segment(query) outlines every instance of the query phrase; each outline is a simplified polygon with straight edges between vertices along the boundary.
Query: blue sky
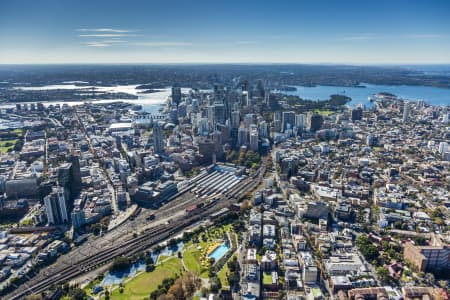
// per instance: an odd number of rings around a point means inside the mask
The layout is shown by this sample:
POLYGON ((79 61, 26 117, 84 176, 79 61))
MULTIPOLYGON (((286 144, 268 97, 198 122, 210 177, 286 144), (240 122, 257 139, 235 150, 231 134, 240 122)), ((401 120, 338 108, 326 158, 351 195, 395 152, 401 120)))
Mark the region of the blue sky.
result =
POLYGON ((272 1, 268 0, 232 1, 228 0, 156 1, 78 0, 74 1, 54 0, 0 0, 0 63, 205 63, 212 62, 289 63, 409 64, 429 64, 450 63, 450 0, 379 0, 375 1, 357 0, 272 1))

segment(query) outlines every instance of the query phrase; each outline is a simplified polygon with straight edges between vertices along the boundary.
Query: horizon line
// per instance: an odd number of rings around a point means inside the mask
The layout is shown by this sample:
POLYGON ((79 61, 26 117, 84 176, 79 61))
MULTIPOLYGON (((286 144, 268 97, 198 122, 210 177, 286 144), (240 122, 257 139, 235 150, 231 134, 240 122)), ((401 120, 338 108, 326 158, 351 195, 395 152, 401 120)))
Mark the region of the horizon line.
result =
POLYGON ((417 66, 434 65, 450 65, 450 62, 422 62, 394 63, 390 62, 382 63, 337 62, 218 62, 212 61, 210 62, 47 62, 39 63, 41 62, 25 63, 0 63, 0 66, 24 66, 28 65, 32 66, 45 65, 319 65, 342 66, 409 66, 413 65, 417 66))

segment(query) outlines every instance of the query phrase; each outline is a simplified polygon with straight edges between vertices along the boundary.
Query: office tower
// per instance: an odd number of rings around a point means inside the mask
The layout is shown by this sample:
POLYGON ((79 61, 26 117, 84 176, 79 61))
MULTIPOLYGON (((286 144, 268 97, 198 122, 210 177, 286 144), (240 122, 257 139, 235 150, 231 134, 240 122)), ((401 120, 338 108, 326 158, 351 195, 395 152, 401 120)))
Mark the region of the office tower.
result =
POLYGON ((361 120, 363 115, 363 111, 362 108, 358 107, 360 108, 353 109, 351 112, 351 117, 352 121, 361 120))
POLYGON ((247 91, 248 93, 249 89, 249 82, 246 80, 245 79, 242 83, 242 91, 247 91))
POLYGON ((304 114, 297 114, 295 117, 295 127, 301 131, 305 130, 307 121, 307 116, 304 114))
POLYGON ((181 101, 182 96, 181 92, 181 88, 179 87, 172 87, 172 105, 178 106, 181 101))
POLYGON ((243 91, 241 97, 241 106, 249 106, 250 103, 249 94, 247 91, 243 91))
POLYGON ((208 119, 208 122, 212 125, 214 125, 215 119, 215 106, 213 105, 209 105, 208 107, 207 105, 206 115, 208 119))
POLYGON ((240 112, 238 111, 233 111, 231 114, 231 128, 239 128, 240 124, 240 112))
POLYGON ((268 126, 266 121, 261 121, 259 124, 259 135, 263 138, 269 137, 268 136, 268 126))
POLYGON ((403 112, 403 122, 407 122, 409 118, 410 109, 409 104, 409 103, 405 101, 404 103, 403 112))
POLYGON ((187 110, 187 106, 185 102, 181 102, 178 107, 178 112, 177 110, 178 116, 178 118, 182 118, 186 117, 187 110))
POLYGON ((215 123, 225 124, 225 105, 222 103, 215 103, 214 106, 214 119, 215 123))
POLYGON ((156 122, 153 128, 153 135, 154 149, 155 153, 160 153, 164 152, 164 143, 165 143, 164 139, 164 135, 163 131, 158 123, 156 122))
POLYGON ((258 131, 256 130, 252 130, 250 133, 250 149, 255 152, 258 151, 258 139, 259 141, 258 131))
POLYGON ((198 99, 193 99, 192 102, 192 112, 197 113, 199 110, 199 104, 198 99))
POLYGON ((70 159, 71 163, 71 186, 70 184, 71 193, 72 197, 73 197, 80 192, 82 183, 81 176, 79 157, 76 155, 72 155, 70 159))
POLYGON ((72 211, 71 216, 72 224, 75 229, 77 229, 84 225, 86 222, 85 212, 78 207, 72 211))
POLYGON ((215 84, 214 87, 214 97, 213 101, 216 103, 223 103, 224 101, 225 91, 223 86, 221 85, 215 84))
POLYGON ((176 108, 175 106, 171 108, 169 112, 169 116, 170 120, 172 123, 177 124, 178 122, 178 111, 177 106, 176 108))
POLYGON ((258 80, 257 82, 256 91, 256 96, 262 98, 264 98, 265 94, 264 84, 262 80, 258 80))
POLYGON ((292 111, 286 111, 282 113, 282 127, 283 131, 287 129, 289 124, 290 127, 289 128, 293 128, 295 121, 295 113, 292 111))
POLYGON ((213 162, 213 156, 215 153, 215 143, 210 139, 204 137, 200 137, 198 141, 198 146, 199 152, 203 157, 203 162, 209 163, 213 162))
POLYGON ((251 113, 244 115, 244 126, 247 127, 251 127, 249 126, 256 123, 256 118, 255 114, 251 113))
POLYGON ((248 129, 243 127, 240 127, 238 130, 238 139, 237 144, 239 147, 248 143, 248 129))
POLYGON ((223 144, 229 141, 231 136, 230 134, 230 130, 229 125, 225 124, 218 124, 216 125, 218 132, 219 130, 222 136, 222 144, 223 144))
POLYGON ((321 126, 322 128, 323 121, 323 117, 319 114, 308 112, 307 116, 307 130, 314 132, 315 131, 320 130, 321 126))
POLYGON ((44 198, 44 203, 47 215, 48 223, 53 225, 67 223, 68 221, 68 214, 66 204, 66 199, 64 193, 64 188, 58 187, 53 189, 51 193, 44 198))
POLYGON ((445 111, 443 113, 442 121, 444 124, 448 124, 449 122, 449 113, 445 111))
POLYGON ((208 135, 209 131, 209 123, 207 118, 200 118, 198 121, 198 133, 201 135, 208 135))
POLYGON ((57 170, 57 177, 58 185, 63 188, 65 193, 65 197, 68 199, 72 193, 71 191, 72 173, 72 164, 70 163, 65 163, 61 165, 60 165, 57 170))

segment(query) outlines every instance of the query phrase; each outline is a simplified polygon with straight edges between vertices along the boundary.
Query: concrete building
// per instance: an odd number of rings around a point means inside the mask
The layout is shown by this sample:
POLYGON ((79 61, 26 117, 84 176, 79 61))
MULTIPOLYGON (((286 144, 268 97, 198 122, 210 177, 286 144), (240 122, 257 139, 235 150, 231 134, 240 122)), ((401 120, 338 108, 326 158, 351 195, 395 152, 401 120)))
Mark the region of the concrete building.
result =
POLYGON ((48 221, 49 224, 55 224, 53 225, 66 223, 69 221, 66 203, 66 198, 64 194, 64 190, 61 186, 53 189, 51 193, 44 198, 44 202, 48 221))
POLYGON ((427 271, 435 269, 441 269, 450 268, 450 249, 449 245, 443 243, 438 237, 433 234, 431 244, 430 246, 417 246, 411 243, 406 243, 404 247, 404 259, 409 261, 417 267, 421 271, 427 271))

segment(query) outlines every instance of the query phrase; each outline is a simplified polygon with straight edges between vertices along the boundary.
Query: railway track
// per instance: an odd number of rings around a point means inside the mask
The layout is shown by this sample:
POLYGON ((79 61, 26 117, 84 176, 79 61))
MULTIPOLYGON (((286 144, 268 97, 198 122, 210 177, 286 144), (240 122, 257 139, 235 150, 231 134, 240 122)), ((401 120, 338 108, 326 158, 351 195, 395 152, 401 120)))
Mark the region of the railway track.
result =
POLYGON ((54 271, 54 274, 49 274, 44 278, 38 276, 30 279, 30 282, 23 284, 14 291, 1 299, 15 300, 21 299, 30 294, 43 292, 53 285, 62 283, 67 281, 112 261, 115 257, 122 256, 131 256, 141 252, 169 238, 175 234, 181 232, 189 226, 207 217, 217 210, 228 206, 248 191, 254 189, 261 181, 263 172, 260 172, 257 178, 251 177, 247 178, 222 195, 218 201, 210 203, 199 210, 196 215, 188 217, 184 216, 169 224, 162 224, 151 228, 138 236, 122 242, 116 245, 112 245, 100 250, 94 254, 81 259, 75 263, 54 271))

